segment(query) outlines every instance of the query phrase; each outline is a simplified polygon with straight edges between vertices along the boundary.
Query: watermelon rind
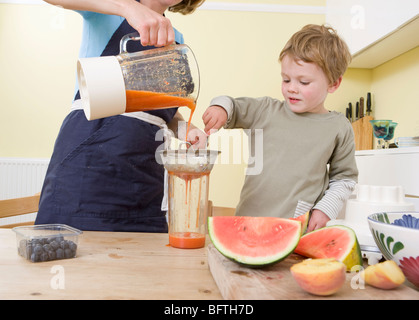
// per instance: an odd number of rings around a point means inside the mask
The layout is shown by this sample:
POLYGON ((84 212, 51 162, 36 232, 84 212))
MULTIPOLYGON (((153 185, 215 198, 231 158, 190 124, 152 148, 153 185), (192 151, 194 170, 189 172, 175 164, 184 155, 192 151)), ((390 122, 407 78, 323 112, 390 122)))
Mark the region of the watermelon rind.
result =
MULTIPOLYGON (((263 267, 278 263, 283 260, 293 252, 298 244, 301 234, 301 222, 288 219, 277 218, 273 218, 285 224, 288 224, 292 226, 295 233, 288 237, 289 243, 285 244, 285 247, 280 250, 278 250, 272 254, 263 254, 264 247, 263 246, 259 248, 260 255, 256 256, 250 256, 235 252, 229 247, 229 243, 223 243, 216 235, 213 222, 214 219, 249 219, 248 221, 257 221, 251 219, 272 219, 272 217, 249 217, 227 216, 222 217, 208 217, 208 230, 210 238, 215 248, 224 256, 240 264, 251 267, 263 267)), ((233 230, 225 230, 229 232, 229 236, 234 237, 237 229, 233 230)), ((263 220, 259 220, 259 223, 263 223, 263 220)), ((247 246, 243 242, 242 245, 247 246)), ((272 244, 270 244, 271 248, 272 244)))
POLYGON ((301 235, 305 234, 306 231, 308 226, 308 223, 310 215, 310 211, 308 211, 304 214, 300 215, 299 216, 290 218, 292 220, 300 221, 302 225, 301 234, 301 235))
POLYGON ((344 263, 347 267, 347 271, 351 271, 354 266, 361 265, 362 267, 362 256, 358 240, 354 231, 349 227, 342 225, 333 225, 317 229, 303 235, 301 239, 294 252, 309 258, 335 258, 344 263), (319 242, 316 238, 320 233, 325 232, 332 229, 339 229, 347 233, 350 237, 351 241, 351 245, 347 246, 346 250, 341 250, 339 256, 329 255, 325 252, 323 252, 321 248, 317 246, 319 242), (306 241, 310 241, 310 246, 305 246, 306 241))

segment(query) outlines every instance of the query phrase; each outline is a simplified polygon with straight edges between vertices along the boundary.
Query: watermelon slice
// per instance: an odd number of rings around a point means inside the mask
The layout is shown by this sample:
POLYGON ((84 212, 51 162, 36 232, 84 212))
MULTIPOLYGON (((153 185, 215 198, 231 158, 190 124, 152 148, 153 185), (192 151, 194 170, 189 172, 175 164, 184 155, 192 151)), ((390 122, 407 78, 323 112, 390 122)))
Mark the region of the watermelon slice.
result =
POLYGON ((286 258, 296 247, 300 238, 301 232, 301 222, 287 219, 272 217, 254 217, 232 216, 220 216, 218 217, 208 217, 208 223, 209 235, 214 245, 221 254, 239 263, 249 266, 260 267, 276 263, 286 258))
POLYGON ((334 225, 318 229, 308 233, 302 236, 294 252, 303 256, 311 258, 334 258, 342 262, 346 265, 347 271, 351 271, 352 266, 362 265, 362 256, 355 232, 351 228, 340 225, 334 225))
POLYGON ((292 220, 300 221, 302 225, 301 235, 302 235, 306 232, 308 225, 309 218, 310 212, 311 211, 307 211, 306 213, 299 216, 295 218, 289 218, 292 220))

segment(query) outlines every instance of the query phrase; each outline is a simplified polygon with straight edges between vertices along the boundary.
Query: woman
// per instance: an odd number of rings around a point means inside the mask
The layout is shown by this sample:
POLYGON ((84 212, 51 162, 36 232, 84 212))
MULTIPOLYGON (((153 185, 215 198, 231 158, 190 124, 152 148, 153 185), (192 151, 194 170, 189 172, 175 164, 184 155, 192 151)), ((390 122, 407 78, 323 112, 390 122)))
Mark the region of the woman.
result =
MULTIPOLYGON (((86 119, 83 111, 79 107, 80 95, 76 84, 76 92, 71 111, 64 121, 56 141, 42 191, 36 224, 53 223, 62 223, 84 230, 158 232, 167 232, 166 212, 161 208, 164 191, 164 168, 155 161, 155 151, 162 141, 156 141, 156 133, 166 124, 175 133, 179 121, 184 121, 176 108, 150 111, 147 118, 131 113, 127 116, 121 115, 90 121, 86 119)), ((141 42, 129 41, 128 52, 146 50, 154 46, 164 46, 174 42, 183 43, 183 36, 173 28, 170 22, 163 14, 167 9, 184 14, 192 13, 204 0, 144 0, 140 1, 130 0, 113 1, 109 0, 52 0, 46 2, 79 12, 83 18, 83 34, 79 57, 109 56, 119 54, 119 40, 125 35, 136 31, 140 34, 141 42)), ((187 140, 199 147, 206 146, 206 134, 192 125, 187 140)))

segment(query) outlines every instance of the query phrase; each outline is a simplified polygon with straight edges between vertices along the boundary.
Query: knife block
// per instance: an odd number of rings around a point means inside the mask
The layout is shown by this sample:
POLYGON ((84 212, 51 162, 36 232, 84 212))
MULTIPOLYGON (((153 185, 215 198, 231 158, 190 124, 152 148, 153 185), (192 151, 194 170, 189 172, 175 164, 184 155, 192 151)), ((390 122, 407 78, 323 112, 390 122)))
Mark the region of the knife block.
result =
POLYGON ((354 132, 355 146, 356 150, 369 150, 373 149, 373 129, 371 123, 368 121, 373 120, 373 116, 365 116, 360 119, 352 123, 352 127, 354 132))

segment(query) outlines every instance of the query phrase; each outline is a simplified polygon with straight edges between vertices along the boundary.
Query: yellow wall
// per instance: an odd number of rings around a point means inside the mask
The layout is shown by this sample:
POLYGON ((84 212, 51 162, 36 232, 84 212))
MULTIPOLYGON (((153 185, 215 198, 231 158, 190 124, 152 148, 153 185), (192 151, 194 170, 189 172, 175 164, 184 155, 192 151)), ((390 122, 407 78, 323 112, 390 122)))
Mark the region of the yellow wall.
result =
POLYGON ((74 91, 75 70, 81 34, 81 18, 78 14, 48 5, 28 5, 0 4, 0 86, 1 90, 0 101, 0 157, 50 158, 54 142, 63 118, 68 113, 74 91))
MULTIPOLYGON (((0 4, 0 84, 2 91, 0 98, 0 157, 50 158, 55 139, 62 121, 69 110, 74 91, 75 70, 81 33, 81 19, 77 13, 45 5, 22 5, 0 4)), ((268 95, 282 99, 281 90, 280 65, 277 60, 280 51, 290 36, 307 23, 324 23, 324 15, 310 14, 248 12, 199 10, 190 16, 168 13, 173 25, 180 30, 197 57, 201 74, 201 90, 194 122, 202 128, 201 117, 212 97, 220 94, 256 96, 268 95)), ((369 91, 373 92, 373 109, 376 117, 386 118, 390 117, 402 124, 396 129, 396 135, 419 135, 419 112, 415 106, 418 100, 417 77, 419 66, 419 50, 415 49, 373 70, 359 69, 349 69, 345 75, 341 88, 327 98, 326 107, 343 113, 349 101, 353 103, 369 91)), ((238 130, 234 135, 246 145, 241 148, 241 159, 238 164, 217 164, 211 175, 210 197, 216 205, 235 206, 243 183, 247 152, 246 139, 238 130)), ((287 0, 277 1, 265 0, 264 4, 311 5, 325 6, 325 0, 287 0)), ((230 134, 222 131, 210 139, 210 146, 220 147, 223 154, 230 154, 228 146, 218 146, 218 138, 230 134)), ((230 3, 261 3, 258 1, 230 1, 230 3)), ((186 109, 182 111, 186 118, 190 114, 186 109)))
POLYGON ((402 136, 419 136, 419 47, 416 48, 372 70, 372 80, 371 89, 374 94, 375 119, 390 119, 399 123, 395 132, 395 137, 402 136))

